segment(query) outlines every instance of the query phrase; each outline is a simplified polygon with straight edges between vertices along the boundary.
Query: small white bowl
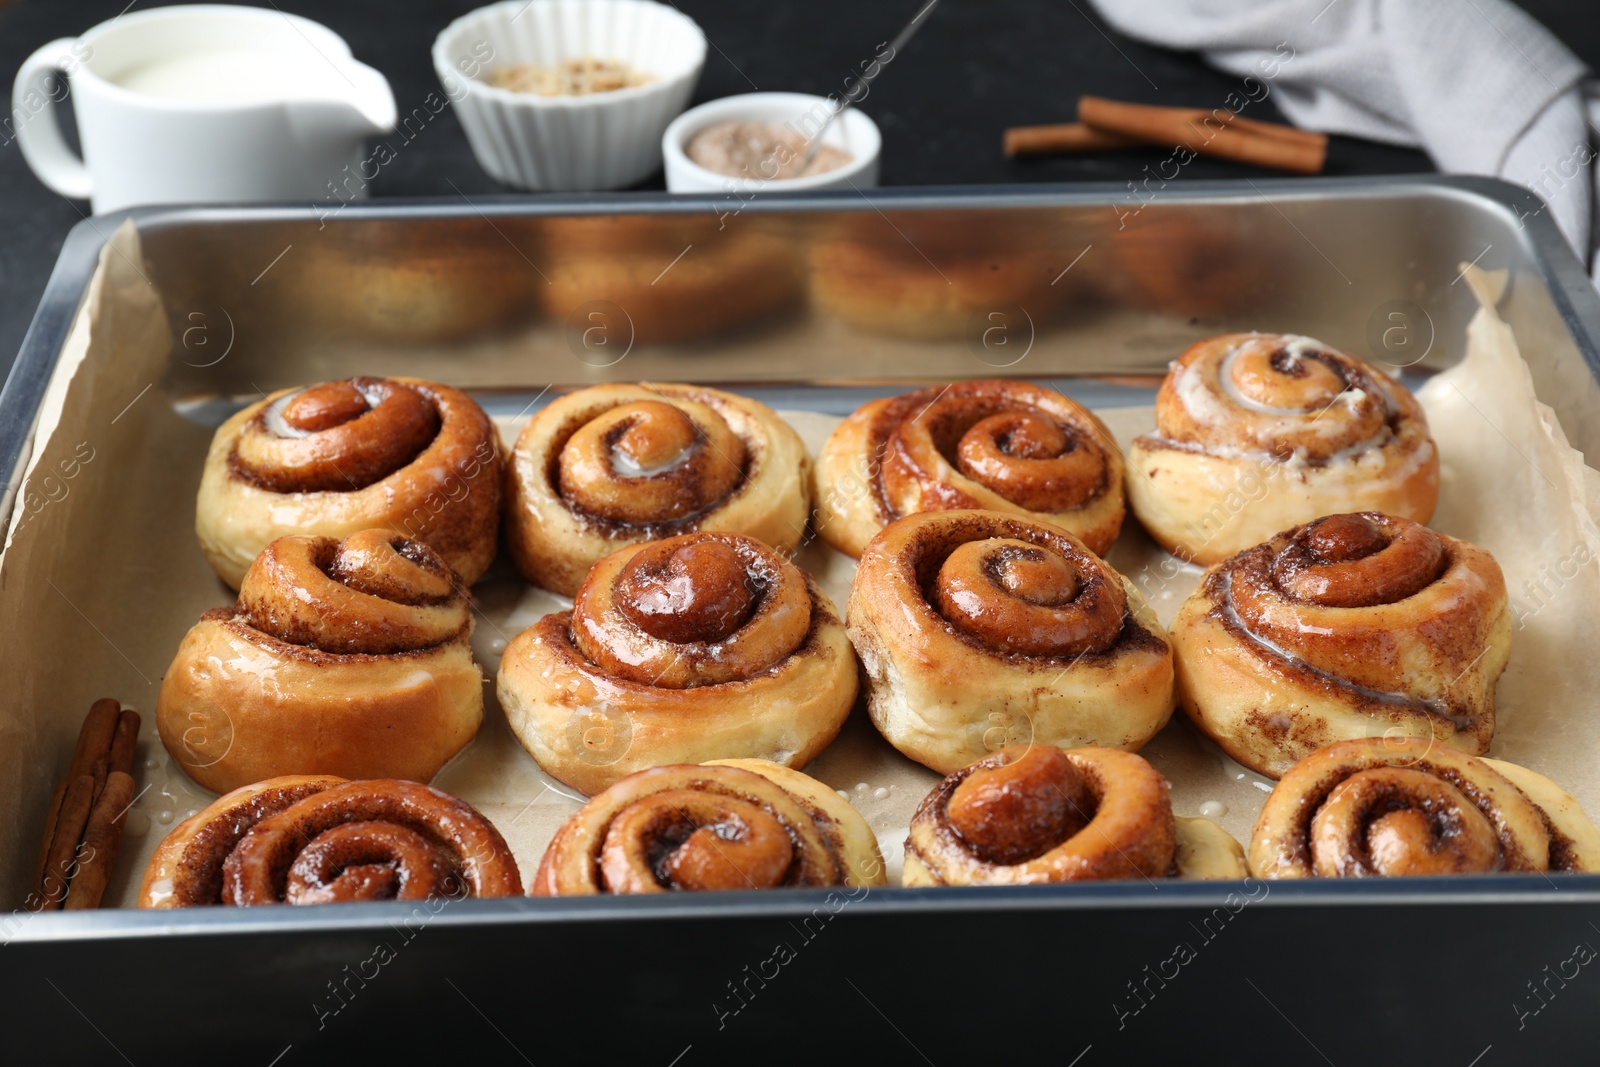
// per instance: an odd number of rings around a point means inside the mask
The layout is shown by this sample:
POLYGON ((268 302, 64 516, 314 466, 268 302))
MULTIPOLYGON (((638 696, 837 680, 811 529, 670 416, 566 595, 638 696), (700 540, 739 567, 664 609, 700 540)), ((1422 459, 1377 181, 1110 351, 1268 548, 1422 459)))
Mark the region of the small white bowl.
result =
POLYGON ((738 95, 711 101, 683 113, 668 126, 661 140, 667 188, 671 192, 724 192, 731 188, 772 191, 784 191, 876 186, 882 137, 874 121, 854 107, 835 120, 823 135, 823 143, 841 148, 853 157, 846 165, 820 174, 796 178, 767 180, 735 178, 701 167, 689 158, 685 148, 695 134, 714 124, 729 121, 757 121, 789 123, 802 134, 810 135, 835 106, 825 97, 797 93, 765 92, 738 95))
POLYGON ((687 104, 704 65, 707 41, 695 22, 668 5, 642 0, 505 0, 458 17, 438 35, 431 51, 435 69, 454 106, 478 162, 496 180, 529 190, 602 190, 629 186, 650 175, 660 164, 661 133, 687 104), (493 69, 522 64, 557 66, 562 60, 587 57, 619 60, 654 77, 643 85, 581 96, 545 97, 498 88, 482 80, 493 69))

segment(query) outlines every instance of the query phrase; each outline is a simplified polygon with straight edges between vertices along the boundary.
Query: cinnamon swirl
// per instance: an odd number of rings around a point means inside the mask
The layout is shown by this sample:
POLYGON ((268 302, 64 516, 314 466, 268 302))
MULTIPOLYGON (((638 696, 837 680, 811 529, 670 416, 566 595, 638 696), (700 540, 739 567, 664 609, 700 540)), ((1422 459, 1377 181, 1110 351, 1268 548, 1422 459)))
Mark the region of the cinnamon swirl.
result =
POLYGON ((418 379, 358 377, 299 389, 281 390, 235 414, 216 431, 206 459, 197 501, 196 531, 209 564, 235 590, 255 557, 272 540, 292 533, 339 537, 378 527, 430 545, 470 585, 492 563, 497 547, 501 460, 498 436, 486 413, 468 397, 455 389, 418 379))
POLYGON ((234 789, 174 829, 157 849, 145 872, 138 906, 160 909, 213 905, 312 904, 354 901, 513 896, 521 893, 520 876, 513 855, 498 831, 469 804, 421 783, 393 780, 348 781, 334 776, 285 776, 234 789))
POLYGON ((727 890, 809 886, 872 887, 887 883, 875 836, 861 815, 829 788, 803 774, 766 760, 726 760, 702 765, 669 765, 643 770, 621 779, 593 798, 557 832, 546 851, 528 892, 535 896, 655 893, 682 890, 727 890))
POLYGON ((1473 757, 1423 737, 1371 737, 1338 742, 1308 756, 1290 768, 1268 798, 1253 831, 1248 857, 1253 874, 1267 879, 1437 875, 1510 871, 1600 871, 1600 833, 1567 794, 1546 777, 1521 766, 1473 757))
POLYGON ((1507 592, 1500 568, 1488 551, 1403 519, 1370 512, 1326 517, 1290 530, 1213 567, 1174 619, 1170 637, 1177 657, 1180 701, 1192 720, 1235 760, 1273 778, 1301 758, 1334 741, 1371 736, 1422 736, 1476 755, 1487 751, 1494 728, 1496 683, 1508 660, 1511 637, 1507 592))
POLYGON ((815 470, 816 526, 818 534, 841 552, 857 557, 884 525, 906 515, 942 509, 988 509, 1051 522, 1071 532, 1102 555, 1117 537, 1125 513, 1122 456, 1106 427, 1091 412, 1059 393, 1023 382, 995 379, 935 387, 863 405, 836 428, 819 454, 815 470))
POLYGON ((285 537, 268 544, 247 573, 234 607, 208 611, 185 637, 162 683, 155 714, 162 742, 177 763, 201 786, 220 792, 284 774, 335 774, 349 778, 390 777, 427 781, 476 734, 483 717, 482 676, 468 645, 473 619, 464 583, 428 545, 373 529, 339 541, 329 537, 285 537))
POLYGON ((1330 513, 1373 510, 1427 523, 1438 498, 1439 460, 1423 411, 1403 385, 1364 362, 1308 338, 1292 335, 1232 334, 1193 344, 1173 366, 1157 395, 1157 432, 1136 439, 1128 454, 1128 498, 1138 519, 1162 546, 1187 561, 1210 565, 1271 537, 1276 532, 1330 513))
POLYGON ((1132 585, 1065 529, 1008 514, 983 511, 937 511, 910 516, 890 524, 863 552, 848 606, 848 632, 865 669, 872 722, 899 751, 941 773, 950 773, 989 752, 1019 740, 1072 747, 1091 745, 1137 750, 1166 723, 1174 706, 1172 653, 1154 614, 1132 585))
POLYGON ((1066 751, 1049 744, 1008 746, 949 775, 924 800, 913 817, 906 846, 903 884, 907 886, 1047 883, 1086 880, 1177 877, 1235 879, 1246 875, 1243 849, 1221 829, 1205 819, 1178 819, 1173 815, 1167 780, 1140 756, 1114 749, 1087 747, 1066 751))
POLYGON ((857 693, 856 666, 845 631, 827 598, 797 566, 753 538, 700 532, 624 548, 597 563, 579 591, 572 610, 549 615, 511 641, 503 654, 498 680, 499 699, 513 730, 544 771, 589 795, 623 777, 648 766, 719 758, 759 757, 796 768, 808 763, 833 739, 845 721, 857 693))
POLYGON ((697 531, 742 534, 759 539, 787 554, 802 540, 809 508, 809 457, 798 435, 762 403, 707 387, 648 383, 591 387, 562 397, 538 413, 518 438, 507 473, 508 542, 516 565, 528 581, 570 597, 598 559, 628 544, 697 531))

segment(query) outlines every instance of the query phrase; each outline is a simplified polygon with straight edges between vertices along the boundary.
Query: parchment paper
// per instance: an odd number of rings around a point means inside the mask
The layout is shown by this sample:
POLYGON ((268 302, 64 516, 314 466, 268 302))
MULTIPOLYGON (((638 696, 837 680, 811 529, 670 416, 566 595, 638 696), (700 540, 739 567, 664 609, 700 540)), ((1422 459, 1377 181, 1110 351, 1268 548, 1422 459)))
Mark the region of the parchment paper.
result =
MULTIPOLYGON (((124 228, 108 248, 55 380, 0 567, 0 674, 10 681, 0 719, 0 798, 16 818, 0 821, 0 860, 9 897, 21 901, 52 785, 64 772, 80 720, 93 699, 110 693, 146 713, 137 769, 140 788, 107 904, 132 906, 144 864, 168 828, 212 799, 179 772, 158 742, 151 717, 159 680, 183 634, 205 609, 229 603, 233 595, 207 568, 193 536, 193 502, 210 430, 177 414, 159 383, 171 349, 157 295, 141 274, 137 234, 124 228), (88 448, 94 456, 63 482, 61 464, 88 448), (37 508, 46 476, 67 488, 37 508)), ((1510 667, 1499 687, 1499 723, 1492 754, 1534 767, 1567 787, 1591 813, 1600 814, 1600 719, 1592 706, 1600 685, 1600 660, 1586 648, 1600 605, 1599 475, 1583 466, 1548 407, 1538 403, 1509 329, 1486 307, 1470 324, 1465 362, 1430 381, 1420 394, 1444 459, 1442 502, 1434 526, 1492 549, 1505 569, 1517 619, 1510 667)), ((493 676, 507 639, 566 600, 524 585, 503 558, 475 590, 478 615, 473 647, 486 673, 486 724, 478 738, 434 783, 469 800, 500 827, 529 876, 556 827, 581 805, 581 797, 542 774, 511 734, 493 698, 493 676)), ((896 881, 909 816, 938 776, 894 752, 858 708, 839 739, 807 769, 855 802, 876 831, 896 881)), ((1178 814, 1210 816, 1244 842, 1271 783, 1236 765, 1198 735, 1180 713, 1143 751, 1170 778, 1178 814)), ((1131 518, 1108 557, 1169 621, 1200 575, 1155 547, 1131 518)), ((853 562, 814 540, 796 557, 842 608, 854 570, 853 562)), ((1100 411, 1122 445, 1154 424, 1150 408, 1120 408, 1100 411)), ((784 412, 815 451, 837 420, 808 412, 784 412)), ((1492 304, 1505 282, 1469 270, 1468 281, 1492 304)), ((522 423, 504 419, 499 427, 509 443, 522 423)))

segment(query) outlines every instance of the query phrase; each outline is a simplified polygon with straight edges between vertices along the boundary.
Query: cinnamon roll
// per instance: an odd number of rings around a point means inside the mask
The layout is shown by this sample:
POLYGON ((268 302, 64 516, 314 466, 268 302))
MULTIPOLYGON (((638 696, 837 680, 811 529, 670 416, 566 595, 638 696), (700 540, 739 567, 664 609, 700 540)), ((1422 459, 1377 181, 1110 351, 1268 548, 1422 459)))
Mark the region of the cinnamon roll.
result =
POLYGON ((1054 883, 1067 881, 1167 877, 1237 879, 1247 874, 1241 846, 1209 820, 1175 818, 1171 807, 1168 781, 1140 756, 1114 749, 1087 747, 1066 751, 1049 744, 1008 746, 949 775, 923 801, 913 817, 906 845, 903 880, 905 886, 1054 883))
POLYGON ((596 563, 576 597, 572 611, 553 613, 511 640, 501 660, 498 695, 512 729, 544 771, 589 795, 627 775, 652 765, 738 757, 759 757, 789 766, 804 766, 832 740, 847 718, 857 693, 856 666, 845 631, 827 597, 792 563, 752 537, 698 532, 625 548, 596 563))
POLYGON ((1473 757, 1423 737, 1370 737, 1337 742, 1298 761, 1278 782, 1256 822, 1249 849, 1250 868, 1256 876, 1269 879, 1436 875, 1514 871, 1600 871, 1600 833, 1569 795, 1544 776, 1518 765, 1473 757))
POLYGON ((562 397, 538 413, 517 439, 507 474, 508 544, 517 567, 528 581, 570 597, 598 559, 626 545, 696 531, 741 534, 759 539, 787 554, 801 542, 809 509, 809 457, 798 434, 762 403, 707 387, 648 383, 591 387, 562 397))
POLYGON ((1220 336, 1191 346, 1172 367, 1157 396, 1156 433, 1136 438, 1128 454, 1128 497, 1136 516, 1162 547, 1188 561, 1210 565, 1263 541, 1279 531, 1327 514, 1374 510, 1426 523, 1438 499, 1439 457, 1420 406, 1403 385, 1364 362, 1306 337, 1252 333, 1220 336))
POLYGON ((1051 522, 1070 531, 1101 555, 1117 537, 1124 516, 1123 457, 1107 429, 1091 412, 1057 392, 1014 380, 982 380, 926 389, 865 404, 835 428, 819 455, 815 469, 816 527, 818 534, 841 552, 857 557, 884 525, 906 515, 942 509, 988 509, 1051 522))
POLYGON ((555 833, 528 891, 533 896, 658 893, 679 890, 726 890, 813 886, 873 887, 886 884, 886 872, 874 835, 862 816, 828 787, 800 773, 762 759, 654 767, 627 776, 593 798, 555 833))
POLYGON ((472 624, 469 597, 460 578, 426 544, 372 529, 339 541, 329 537, 285 537, 268 544, 245 576, 235 607, 208 611, 184 638, 160 689, 155 716, 164 747, 193 780, 217 793, 285 774, 335 774, 349 778, 404 778, 426 782, 476 734, 483 716, 482 676, 468 645, 472 624))
POLYGON ((235 414, 216 431, 205 462, 197 501, 196 530, 208 562, 221 578, 236 590, 254 558, 271 540, 290 534, 318 534, 337 538, 377 527, 428 544, 469 584, 477 580, 491 564, 497 548, 501 459, 498 435, 484 410, 456 389, 417 379, 357 377, 298 389, 281 390, 235 414))
POLYGON ((1172 652, 1154 614, 1133 586, 1065 529, 994 511, 939 511, 910 516, 890 524, 863 552, 848 606, 848 633, 864 666, 872 722, 900 752, 946 775, 1007 744, 1023 740, 1072 748, 1090 744, 1136 751, 1168 721, 1174 705, 1172 652))
POLYGON ((311 904, 357 901, 510 896, 521 894, 520 876, 513 855, 499 832, 470 805, 440 790, 405 780, 348 781, 334 776, 285 776, 234 789, 177 827, 158 847, 145 872, 138 906, 159 909, 212 905, 311 904))
POLYGON ((1487 551, 1402 518, 1369 512, 1332 516, 1289 530, 1212 568, 1174 619, 1170 636, 1177 659, 1180 701, 1191 719, 1235 760, 1265 775, 1278 778, 1297 760, 1334 741, 1370 736, 1422 736, 1476 755, 1487 751, 1494 728, 1496 683, 1509 658, 1511 635, 1507 594, 1501 569, 1487 551))

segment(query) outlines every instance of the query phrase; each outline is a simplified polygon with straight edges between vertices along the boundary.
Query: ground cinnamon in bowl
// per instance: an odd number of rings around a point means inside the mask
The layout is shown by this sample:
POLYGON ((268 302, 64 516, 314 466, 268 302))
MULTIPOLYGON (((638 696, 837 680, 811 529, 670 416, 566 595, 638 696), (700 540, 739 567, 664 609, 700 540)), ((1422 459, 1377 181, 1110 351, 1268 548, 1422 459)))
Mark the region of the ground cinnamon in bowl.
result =
POLYGON ((851 162, 854 156, 836 146, 823 144, 808 165, 805 160, 807 140, 795 131, 777 123, 735 120, 713 124, 697 132, 689 141, 685 150, 690 160, 706 170, 731 177, 769 180, 808 177, 837 169, 851 162))

